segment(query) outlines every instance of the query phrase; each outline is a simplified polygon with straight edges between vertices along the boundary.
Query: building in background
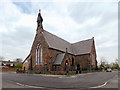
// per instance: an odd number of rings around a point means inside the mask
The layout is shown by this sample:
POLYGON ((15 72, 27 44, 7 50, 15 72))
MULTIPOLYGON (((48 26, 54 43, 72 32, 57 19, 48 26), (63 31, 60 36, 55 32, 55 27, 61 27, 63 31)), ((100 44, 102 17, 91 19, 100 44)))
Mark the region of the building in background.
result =
POLYGON ((7 60, 9 61, 0 61, 0 66, 2 66, 4 68, 14 68, 16 64, 16 63, 17 62, 13 61, 7 60))

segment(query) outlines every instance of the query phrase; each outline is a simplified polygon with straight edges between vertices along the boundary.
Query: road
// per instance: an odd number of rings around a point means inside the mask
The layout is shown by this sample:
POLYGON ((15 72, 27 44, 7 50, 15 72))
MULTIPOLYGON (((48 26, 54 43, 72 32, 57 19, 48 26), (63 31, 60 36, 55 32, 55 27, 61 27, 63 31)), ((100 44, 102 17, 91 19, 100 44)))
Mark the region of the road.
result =
POLYGON ((84 74, 75 75, 71 76, 58 75, 52 76, 54 75, 42 75, 36 74, 38 75, 34 74, 30 75, 24 74, 6 73, 3 73, 2 76, 2 84, 3 82, 2 87, 5 88, 41 88, 41 89, 43 88, 55 90, 58 89, 56 90, 66 89, 64 90, 69 89, 67 90, 74 89, 80 89, 97 88, 118 88, 118 72, 116 71, 112 71, 114 72, 99 72, 84 74))

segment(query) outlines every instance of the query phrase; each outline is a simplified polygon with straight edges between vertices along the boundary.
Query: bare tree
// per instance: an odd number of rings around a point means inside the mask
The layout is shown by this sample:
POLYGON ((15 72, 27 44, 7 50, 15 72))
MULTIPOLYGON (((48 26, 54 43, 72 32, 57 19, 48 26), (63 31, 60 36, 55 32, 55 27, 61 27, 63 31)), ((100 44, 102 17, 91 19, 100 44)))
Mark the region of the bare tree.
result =
POLYGON ((101 57, 101 61, 100 66, 103 67, 107 67, 105 66, 109 64, 108 63, 107 60, 103 57, 101 57))
POLYGON ((2 56, 0 56, 0 61, 3 61, 5 58, 2 56))
POLYGON ((119 69, 119 60, 117 59, 110 65, 112 65, 112 69, 119 69))
POLYGON ((115 63, 118 64, 119 62, 119 61, 116 57, 115 63))

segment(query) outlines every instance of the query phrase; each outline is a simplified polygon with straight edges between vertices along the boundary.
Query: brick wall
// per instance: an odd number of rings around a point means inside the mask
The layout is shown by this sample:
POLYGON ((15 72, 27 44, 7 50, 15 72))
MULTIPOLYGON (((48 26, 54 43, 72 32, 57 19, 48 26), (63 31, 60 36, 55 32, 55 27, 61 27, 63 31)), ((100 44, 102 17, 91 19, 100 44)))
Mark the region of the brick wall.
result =
POLYGON ((35 39, 33 43, 31 51, 32 63, 33 70, 36 72, 40 72, 41 70, 41 72, 45 71, 44 67, 44 63, 45 65, 47 61, 46 61, 48 57, 46 56, 51 56, 48 54, 50 54, 48 49, 48 45, 42 33, 40 32, 39 31, 37 35, 36 33, 35 39), (42 64, 40 65, 36 65, 36 49, 38 44, 40 44, 42 48, 42 64))
POLYGON ((0 71, 5 72, 12 71, 16 71, 18 69, 16 68, 0 68, 0 71))
POLYGON ((75 59, 75 65, 79 65, 78 64, 82 67, 80 68, 88 68, 89 70, 89 60, 87 59, 91 56, 88 54, 84 55, 80 55, 75 57, 76 61, 75 59))
POLYGON ((94 41, 94 39, 91 46, 90 57, 91 65, 94 70, 97 66, 97 62, 96 64, 97 61, 96 58, 96 51, 94 41))

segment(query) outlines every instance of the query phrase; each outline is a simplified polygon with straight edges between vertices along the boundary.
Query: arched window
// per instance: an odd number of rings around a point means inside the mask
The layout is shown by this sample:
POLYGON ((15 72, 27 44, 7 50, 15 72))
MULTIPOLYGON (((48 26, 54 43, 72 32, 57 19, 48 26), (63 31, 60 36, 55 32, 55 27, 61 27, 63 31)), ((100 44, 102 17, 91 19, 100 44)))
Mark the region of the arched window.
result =
POLYGON ((36 64, 42 64, 42 49, 40 44, 38 44, 36 50, 36 64))

